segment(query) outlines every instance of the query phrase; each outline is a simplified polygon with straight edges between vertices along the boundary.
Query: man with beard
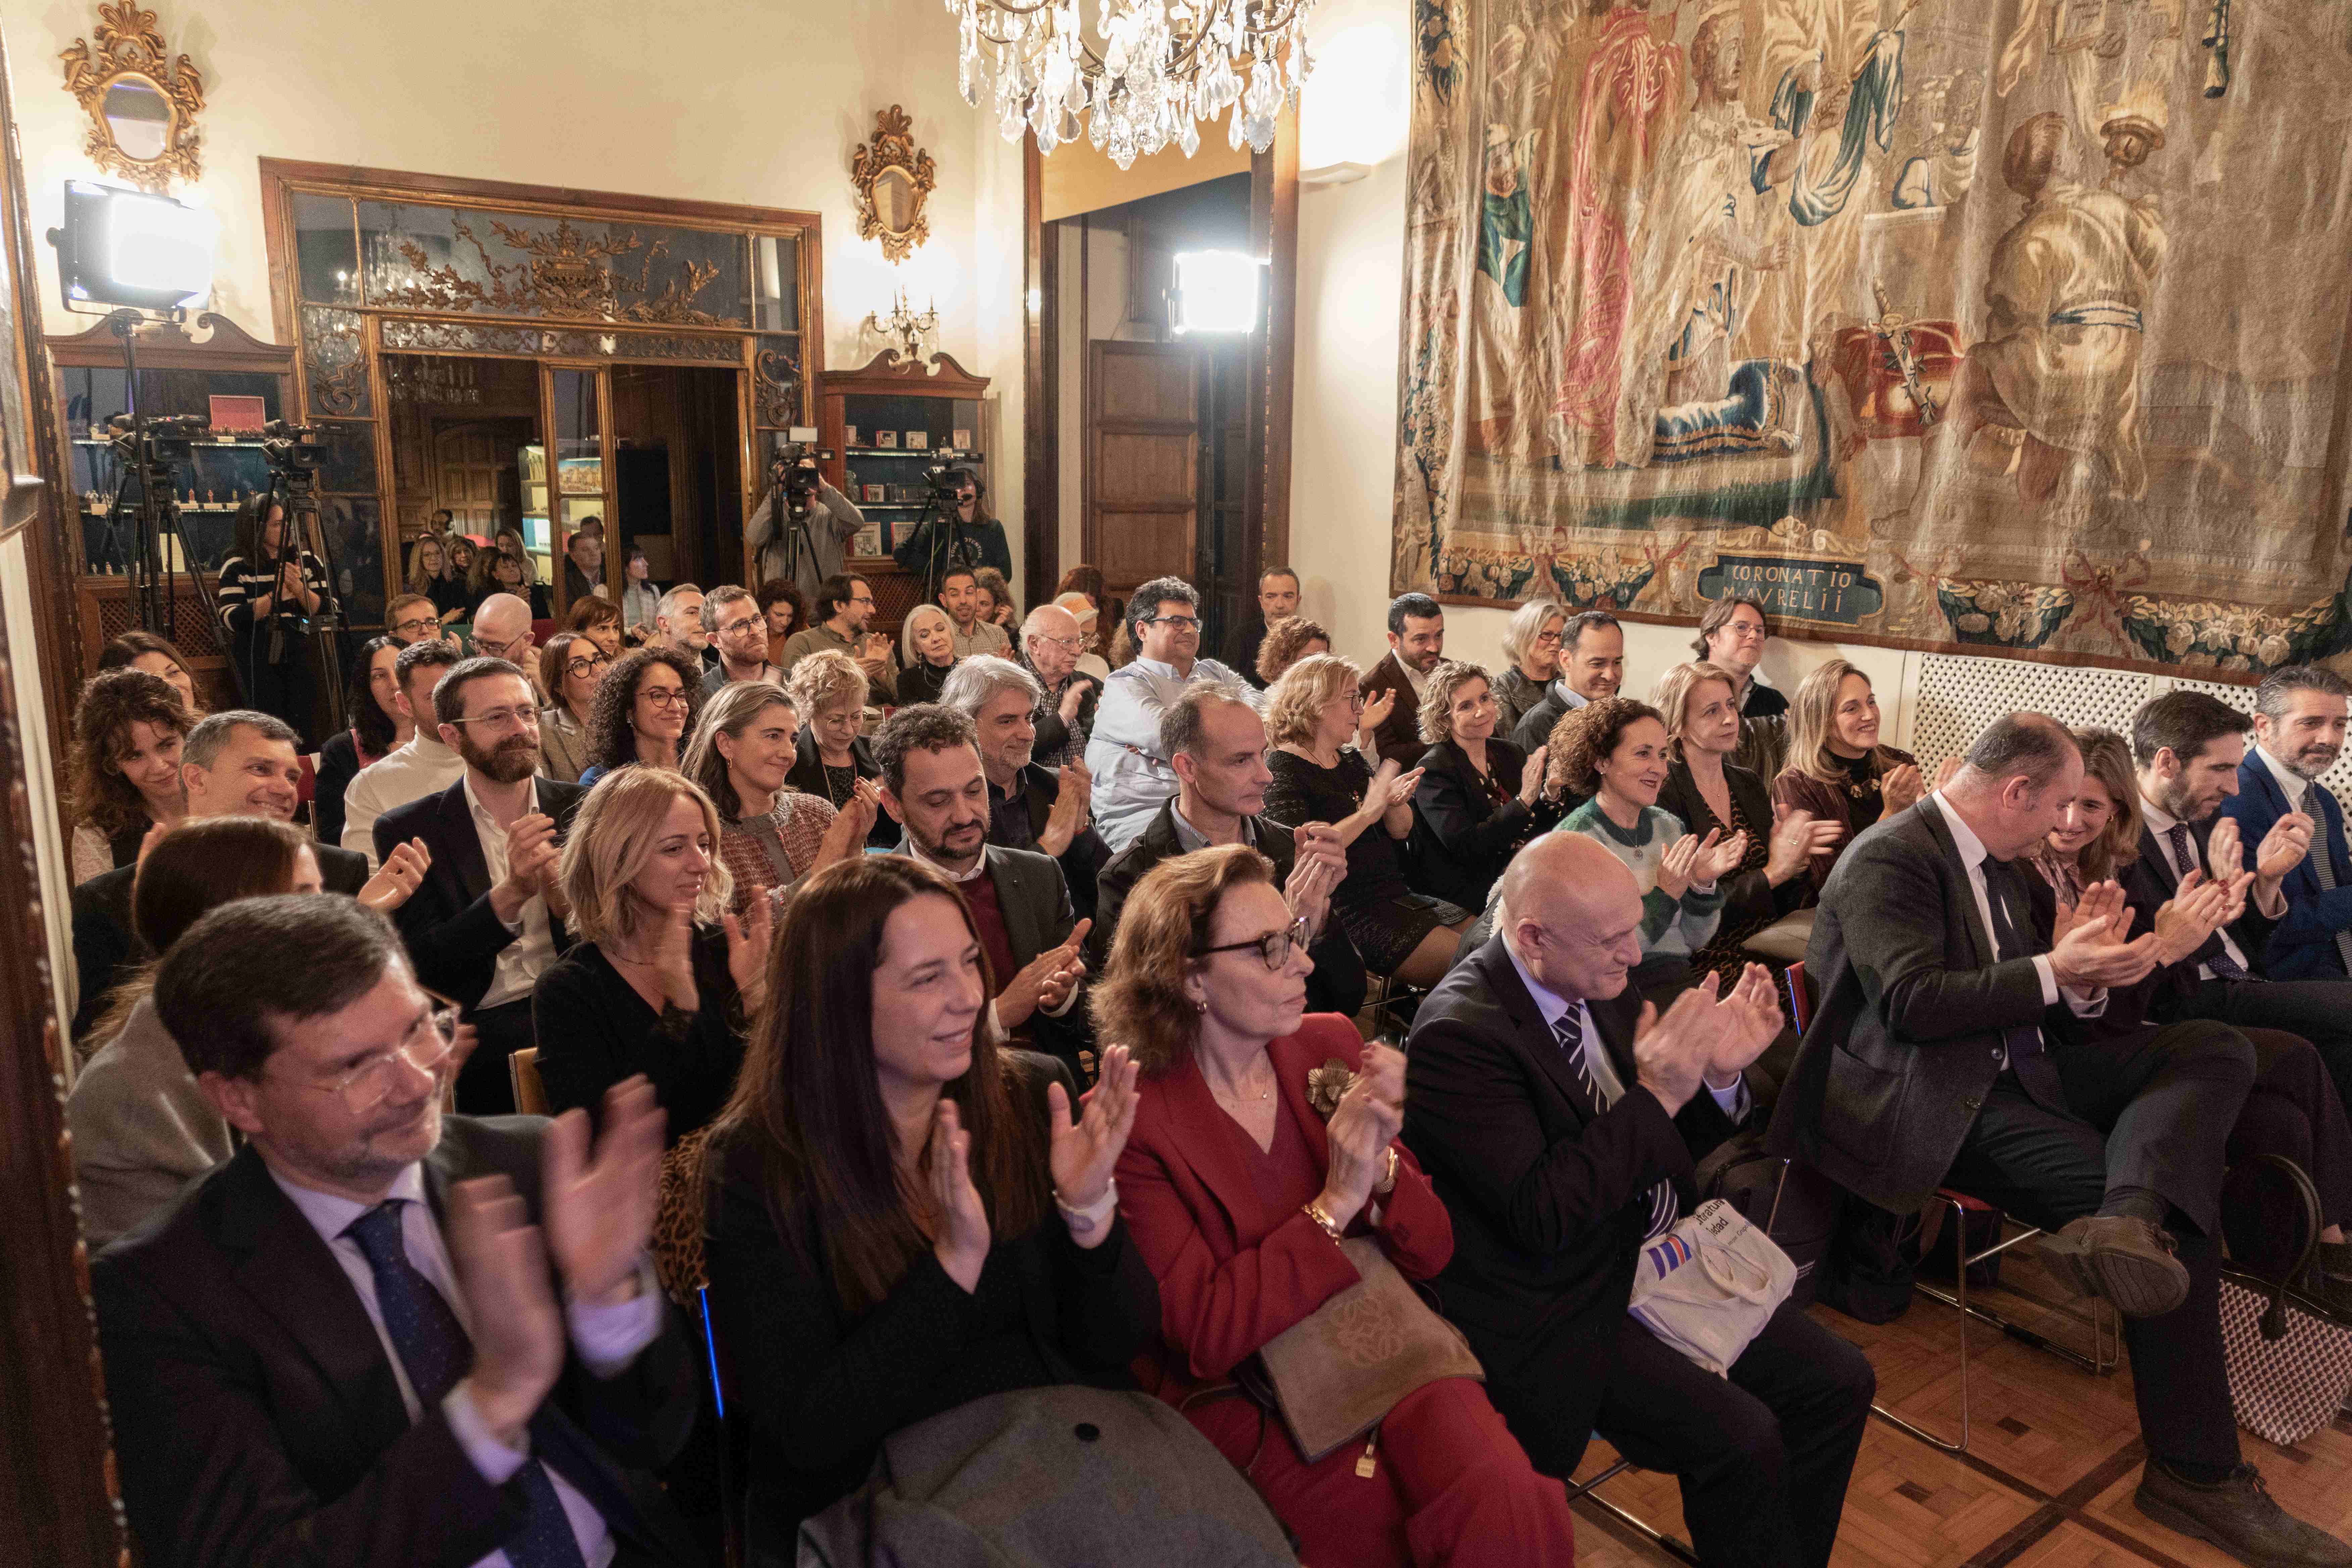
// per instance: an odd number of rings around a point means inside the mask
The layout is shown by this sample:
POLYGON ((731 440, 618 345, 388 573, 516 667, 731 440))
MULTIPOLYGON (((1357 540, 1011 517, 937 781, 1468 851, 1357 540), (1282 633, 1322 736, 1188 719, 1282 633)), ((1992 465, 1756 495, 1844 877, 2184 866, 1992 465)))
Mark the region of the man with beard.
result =
POLYGON ((514 1050, 533 1045, 530 1002, 534 983, 570 942, 557 868, 561 839, 585 793, 580 786, 534 775, 539 761, 539 714, 522 671, 502 659, 475 657, 451 668, 434 691, 434 712, 441 740, 464 760, 464 774, 451 786, 386 813, 373 829, 380 855, 409 838, 422 839, 431 857, 431 868, 420 889, 399 911, 397 923, 421 984, 460 1004, 481 1042, 457 1079, 457 1109, 472 1116, 516 1110, 507 1060, 514 1050))
POLYGON ((1373 730, 1378 756, 1366 759, 1376 768, 1381 761, 1395 761, 1400 769, 1412 769, 1429 744, 1420 737, 1419 708, 1430 677, 1443 658, 1444 623, 1442 606, 1426 595, 1410 592, 1392 600, 1387 617, 1389 652, 1364 675, 1359 686, 1365 706, 1363 723, 1373 730))
POLYGON ((990 793, 974 726, 965 715, 942 704, 914 704, 897 709, 873 741, 883 805, 906 831, 894 853, 929 863, 959 885, 989 963, 992 1022, 1001 1036, 1025 1029, 1037 1047, 1061 1057, 1083 1084, 1091 1080, 1080 1054, 1090 1044, 1078 995, 1087 967, 1080 955, 1091 921, 1077 919, 1061 871, 1054 858, 1038 852, 989 844, 990 793))
POLYGON ((395 700, 415 726, 411 740, 357 773, 346 789, 341 847, 375 863, 374 825, 385 812, 449 787, 465 770, 458 753, 442 742, 432 718, 432 695, 436 683, 462 659, 453 644, 436 638, 404 647, 394 665, 395 700))
POLYGON ((1095 911, 1097 877, 1111 851, 1090 823, 1091 780, 1083 765, 1073 762, 1053 770, 1034 761, 1036 732, 1032 714, 1043 699, 1043 688, 1028 672, 1007 659, 981 654, 958 661, 940 689, 940 703, 972 720, 988 786, 990 816, 988 843, 1005 848, 1035 849, 1057 860, 1077 912, 1091 919, 1095 911))
POLYGON ((2221 805, 2221 814, 2236 821, 2242 843, 2259 844, 2282 819, 2301 815, 2311 850, 2283 881, 2288 909, 2272 933, 2263 957, 2264 969, 2273 980, 2316 978, 2343 979, 2352 974, 2352 855, 2347 853, 2343 811, 2334 794, 2316 781, 2335 764, 2344 746, 2350 685, 2324 666, 2302 665, 2274 670, 2256 688, 2255 748, 2238 768, 2237 793, 2221 805))
POLYGON ((809 653, 829 649, 844 652, 860 666, 869 683, 869 705, 887 706, 894 700, 898 671, 889 637, 866 631, 877 606, 869 582, 857 574, 839 574, 824 580, 814 601, 812 612, 815 624, 792 636, 785 644, 782 665, 787 674, 809 653))
POLYGON ((614 1089, 592 1153, 587 1115, 487 1122, 442 1114, 441 1094, 459 1056, 383 917, 345 899, 311 894, 237 900, 210 912, 176 942, 159 971, 153 999, 206 1097, 246 1142, 240 1152, 91 1265, 125 1507, 145 1561, 161 1568, 217 1568, 297 1557, 363 1568, 463 1563, 682 1565, 703 1559, 646 1468, 668 1462, 685 1444, 697 1409, 696 1363, 649 1265, 665 1119, 642 1077, 614 1089))
POLYGON ((1594 610, 1572 615, 1564 623, 1560 636, 1559 673, 1546 689, 1544 696, 1522 716, 1510 739, 1527 755, 1549 743, 1551 732, 1560 718, 1601 699, 1617 695, 1623 679, 1624 642, 1621 625, 1609 612, 1594 610))

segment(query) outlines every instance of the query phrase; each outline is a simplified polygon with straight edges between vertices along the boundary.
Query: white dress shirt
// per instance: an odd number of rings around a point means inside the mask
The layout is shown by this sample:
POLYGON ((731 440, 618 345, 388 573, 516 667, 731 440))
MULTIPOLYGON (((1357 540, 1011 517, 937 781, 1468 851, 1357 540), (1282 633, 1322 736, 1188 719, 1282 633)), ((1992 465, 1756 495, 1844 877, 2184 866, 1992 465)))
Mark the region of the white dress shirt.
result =
MULTIPOLYGON (((484 1009, 530 996, 537 979, 555 960, 550 915, 543 894, 533 893, 523 904, 517 919, 506 925, 518 938, 499 952, 492 981, 476 1007, 484 1009)), ((508 875, 507 832, 477 796, 468 773, 464 781, 465 799, 478 833, 491 885, 503 881, 508 875)), ((540 812, 535 776, 529 783, 530 794, 523 809, 525 815, 540 812)))
POLYGON ((1208 681, 1234 682, 1253 707, 1263 710, 1265 694, 1244 684, 1229 668, 1212 658, 1199 658, 1188 673, 1180 674, 1170 663, 1139 657, 1110 674, 1102 692, 1084 763, 1093 779, 1092 809, 1096 828, 1114 851, 1123 848, 1144 832, 1161 803, 1177 795, 1179 782, 1168 760, 1160 755, 1160 721, 1191 684, 1208 681))
MULTIPOLYGON (((1958 812, 1939 790, 1930 796, 1951 833, 1965 867, 1988 942, 1992 944, 1997 961, 2000 925, 1993 917, 1983 866, 1990 851, 1958 812)), ((2104 1013, 2107 997, 2104 989, 2079 993, 2070 988, 2063 992, 2071 1010, 2078 1016, 2097 1016, 2104 1013)), ((2063 994, 2049 954, 2034 954, 2031 961, 2040 977, 2043 1006, 2054 1005, 2063 994)), ((2020 931, 2021 937, 2030 937, 2031 933, 2020 931)))
MULTIPOLYGON (((2188 864, 2182 865, 2175 856, 2168 833, 2179 821, 2142 795, 2139 800, 2140 810, 2156 842, 2178 880, 2184 879, 2190 872, 2203 869, 2198 840, 2193 829, 2186 835, 2188 864)), ((2252 974, 2252 967, 2225 927, 2217 931, 2226 952, 2244 974, 2252 974)), ((2200 981, 2216 978, 2210 964, 2199 964, 2198 973, 2200 981)))
MULTIPOLYGON (((1542 984, 1529 971, 1507 937, 1503 946, 1523 984, 1537 1005, 1548 1030, 1555 1032, 1559 1020, 1572 1010, 1578 1016, 1583 1060, 1605 1109, 1613 1107, 1624 1093, 1626 1088, 1601 1039, 1587 1004, 1581 999, 1567 999, 1542 984)), ((1701 1081, 1717 1104, 1736 1125, 1745 1121, 1752 1107, 1744 1074, 1731 1088, 1719 1089, 1701 1081)))
MULTIPOLYGON (((271 1177, 319 1234, 351 1282, 379 1338, 412 1423, 420 1418, 423 1407, 383 1321, 372 1267, 356 1240, 344 1234, 372 1205, 301 1186, 270 1168, 271 1177)), ((566 1317, 572 1345, 593 1373, 608 1378, 625 1368, 657 1336, 661 1322, 658 1289, 648 1267, 642 1267, 639 1294, 618 1306, 593 1307, 566 1302, 566 1317)), ((421 1165, 412 1163, 395 1177, 386 1197, 406 1200, 401 1212, 403 1240, 407 1259, 444 1298, 470 1338, 470 1315, 425 1192, 421 1165)), ((493 1486, 504 1485, 530 1457, 527 1449, 511 1448, 495 1436, 468 1397, 462 1381, 443 1398, 442 1408, 460 1446, 483 1479, 493 1486)), ((602 1515, 557 1469, 545 1468, 590 1568, 606 1568, 617 1551, 602 1515)), ((510 1560, 501 1549, 480 1558, 474 1568, 508 1568, 510 1560)))
MULTIPOLYGON (((2315 786, 2315 781, 2305 779, 2271 753, 2258 742, 2254 749, 2279 786, 2292 811, 2303 811, 2305 792, 2315 786)), ((2253 847, 2249 844, 2248 848, 2250 855, 2253 847)), ((2315 834, 2315 842, 2320 835, 2315 834)))
POLYGON ((345 824, 341 842, 342 848, 364 854, 373 870, 380 866, 373 838, 374 825, 381 816, 402 805, 446 790, 466 773, 464 759, 425 726, 419 726, 412 740, 357 773, 345 794, 345 824))

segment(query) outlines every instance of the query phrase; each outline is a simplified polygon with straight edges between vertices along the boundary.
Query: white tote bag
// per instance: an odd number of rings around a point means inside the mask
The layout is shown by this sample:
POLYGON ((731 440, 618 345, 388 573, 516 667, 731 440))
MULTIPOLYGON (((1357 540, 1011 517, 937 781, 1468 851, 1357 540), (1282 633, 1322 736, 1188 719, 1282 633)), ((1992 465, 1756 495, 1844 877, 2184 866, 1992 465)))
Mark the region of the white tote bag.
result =
POLYGON ((1715 1198, 1643 1247, 1628 1310, 1654 1334, 1699 1365, 1720 1375, 1739 1357, 1794 1288, 1797 1267, 1762 1228, 1752 1225, 1727 1201, 1715 1198))

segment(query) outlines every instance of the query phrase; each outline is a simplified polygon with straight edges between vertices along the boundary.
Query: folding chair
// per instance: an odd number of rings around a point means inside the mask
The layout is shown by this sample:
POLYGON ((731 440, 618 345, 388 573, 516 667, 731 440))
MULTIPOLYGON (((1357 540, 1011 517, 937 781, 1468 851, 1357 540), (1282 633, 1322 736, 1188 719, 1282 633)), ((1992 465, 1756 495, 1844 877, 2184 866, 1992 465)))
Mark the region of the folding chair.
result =
POLYGON ((1586 1500, 1675 1559, 1695 1568, 1704 1568, 1691 1546, 1679 1539, 1664 1534, 1631 1512, 1598 1494, 1597 1489, 1616 1476, 1640 1468, 1621 1456, 1616 1461, 1583 1483, 1569 1485, 1566 1497, 1571 1504, 1580 1500, 1586 1500))

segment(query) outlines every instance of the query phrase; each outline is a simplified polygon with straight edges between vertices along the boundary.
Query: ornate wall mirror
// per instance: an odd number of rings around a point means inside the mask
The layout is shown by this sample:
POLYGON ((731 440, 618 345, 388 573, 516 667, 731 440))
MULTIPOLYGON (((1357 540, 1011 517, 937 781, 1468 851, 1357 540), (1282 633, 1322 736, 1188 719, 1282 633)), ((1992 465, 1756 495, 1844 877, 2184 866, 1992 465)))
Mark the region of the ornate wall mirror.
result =
POLYGON ((66 86, 93 121, 83 149, 102 169, 149 191, 164 192, 173 181, 195 182, 202 174, 196 116, 205 106, 203 79, 185 54, 171 59, 154 12, 140 9, 133 0, 100 5, 96 49, 80 38, 61 53, 66 86))
POLYGON ((877 130, 871 141, 859 146, 853 156, 852 181, 856 196, 859 238, 879 238, 887 261, 900 262, 929 236, 924 205, 936 182, 931 155, 915 147, 910 133, 910 119, 897 103, 877 113, 877 130))

